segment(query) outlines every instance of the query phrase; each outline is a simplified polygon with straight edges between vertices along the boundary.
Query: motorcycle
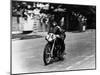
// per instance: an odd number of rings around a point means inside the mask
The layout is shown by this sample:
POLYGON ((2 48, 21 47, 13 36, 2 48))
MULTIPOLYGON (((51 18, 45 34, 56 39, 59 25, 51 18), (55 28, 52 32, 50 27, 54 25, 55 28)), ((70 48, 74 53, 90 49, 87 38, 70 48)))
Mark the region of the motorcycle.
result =
POLYGON ((47 65, 53 62, 53 61, 57 61, 55 60, 63 57, 62 53, 63 54, 61 50, 62 48, 62 47, 59 43, 58 45, 57 37, 61 37, 58 35, 56 35, 52 33, 50 33, 44 38, 46 39, 48 43, 46 45, 44 49, 43 58, 44 64, 47 65))

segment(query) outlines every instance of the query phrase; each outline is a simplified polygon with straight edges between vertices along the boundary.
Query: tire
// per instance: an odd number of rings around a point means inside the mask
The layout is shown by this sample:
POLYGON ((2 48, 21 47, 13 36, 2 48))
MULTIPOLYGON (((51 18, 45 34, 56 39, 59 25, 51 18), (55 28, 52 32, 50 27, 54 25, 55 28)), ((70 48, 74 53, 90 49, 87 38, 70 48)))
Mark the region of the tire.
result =
POLYGON ((52 47, 49 43, 47 44, 46 44, 43 55, 43 60, 45 65, 47 65, 51 63, 52 62, 51 51, 51 47, 52 47))

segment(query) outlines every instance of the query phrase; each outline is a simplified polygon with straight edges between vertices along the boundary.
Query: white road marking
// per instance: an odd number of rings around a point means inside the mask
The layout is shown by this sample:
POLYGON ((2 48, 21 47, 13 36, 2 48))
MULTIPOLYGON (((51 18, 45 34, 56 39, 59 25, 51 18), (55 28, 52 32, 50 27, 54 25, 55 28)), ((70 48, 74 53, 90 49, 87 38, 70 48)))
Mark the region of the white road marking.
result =
POLYGON ((89 55, 91 56, 86 56, 83 60, 79 61, 74 64, 73 64, 65 69, 68 70, 69 70, 73 68, 73 66, 77 66, 81 64, 82 62, 86 61, 91 58, 95 56, 93 55, 89 55))
POLYGON ((93 55, 89 55, 91 56, 86 56, 88 57, 84 58, 84 62, 85 61, 95 56, 93 55))
POLYGON ((34 58, 36 56, 30 56, 28 57, 24 57, 27 58, 34 58))
POLYGON ((72 68, 74 66, 70 66, 65 69, 68 70, 72 68))
POLYGON ((80 61, 75 64, 76 65, 78 65, 82 63, 82 61, 80 61))

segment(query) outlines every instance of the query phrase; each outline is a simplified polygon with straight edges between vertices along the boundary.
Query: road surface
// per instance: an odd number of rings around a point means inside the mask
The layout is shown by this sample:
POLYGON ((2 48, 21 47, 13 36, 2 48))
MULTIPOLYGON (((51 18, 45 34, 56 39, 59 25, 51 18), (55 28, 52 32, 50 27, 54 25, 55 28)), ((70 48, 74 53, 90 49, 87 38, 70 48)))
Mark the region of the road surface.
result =
POLYGON ((66 38, 65 40, 66 48, 65 52, 68 53, 64 56, 64 60, 63 61, 55 62, 47 66, 44 66, 43 57, 43 52, 45 44, 47 43, 45 39, 44 38, 44 37, 32 39, 20 40, 16 40, 12 41, 12 72, 13 74, 20 73, 26 73, 43 72, 60 71, 76 70, 85 69, 95 69, 95 30, 88 30, 88 31, 80 33, 76 32, 66 32, 66 38))

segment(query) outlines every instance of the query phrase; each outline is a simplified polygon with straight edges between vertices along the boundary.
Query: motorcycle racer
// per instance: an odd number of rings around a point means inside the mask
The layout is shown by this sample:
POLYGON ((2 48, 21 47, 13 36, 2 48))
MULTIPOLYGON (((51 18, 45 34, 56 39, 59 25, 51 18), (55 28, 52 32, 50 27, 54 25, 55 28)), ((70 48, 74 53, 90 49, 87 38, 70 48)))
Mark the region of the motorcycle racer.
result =
MULTIPOLYGON (((61 47, 61 53, 64 53, 65 49, 65 45, 64 41, 66 36, 65 34, 65 30, 60 26, 58 25, 56 21, 53 21, 48 33, 49 34, 50 33, 54 33, 56 35, 57 39, 57 44, 61 45, 62 49, 61 47)), ((59 59, 63 59, 61 56, 59 59)))

